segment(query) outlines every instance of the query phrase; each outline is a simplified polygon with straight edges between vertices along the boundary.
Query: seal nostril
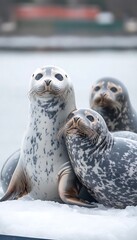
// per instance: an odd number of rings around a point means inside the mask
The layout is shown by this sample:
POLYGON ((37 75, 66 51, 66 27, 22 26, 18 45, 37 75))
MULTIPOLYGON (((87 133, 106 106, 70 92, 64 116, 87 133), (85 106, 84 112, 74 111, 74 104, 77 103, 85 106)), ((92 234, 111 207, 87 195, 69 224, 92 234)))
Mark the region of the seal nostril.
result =
POLYGON ((45 80, 46 85, 49 86, 51 82, 51 80, 45 80))
POLYGON ((106 92, 102 92, 100 95, 102 96, 100 97, 105 97, 107 95, 106 92))
POLYGON ((78 117, 74 117, 74 121, 75 123, 81 118, 78 117))

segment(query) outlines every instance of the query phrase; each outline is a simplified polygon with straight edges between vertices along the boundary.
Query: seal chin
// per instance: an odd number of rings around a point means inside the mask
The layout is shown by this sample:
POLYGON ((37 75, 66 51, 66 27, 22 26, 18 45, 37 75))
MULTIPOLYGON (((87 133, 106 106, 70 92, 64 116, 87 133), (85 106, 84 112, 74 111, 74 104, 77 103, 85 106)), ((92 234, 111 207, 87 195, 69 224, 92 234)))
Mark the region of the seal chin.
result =
MULTIPOLYGON (((116 101, 116 99, 108 97, 106 98, 107 97, 103 98, 100 97, 96 98, 95 98, 91 104, 91 108, 97 111, 102 115, 102 114, 104 111, 107 112, 111 111, 112 113, 112 111, 118 114, 120 113, 121 110, 122 112, 122 106, 120 102, 116 101)), ((105 116, 103 116, 104 118, 105 120, 105 116)))
POLYGON ((112 98, 108 97, 98 97, 94 100, 93 105, 100 107, 108 107, 108 106, 112 108, 114 104, 114 102, 112 98))
POLYGON ((82 119, 80 122, 79 120, 79 124, 77 128, 77 134, 79 134, 80 136, 89 137, 87 138, 92 138, 97 134, 95 130, 86 125, 82 119))
POLYGON ((29 91, 29 97, 36 97, 36 96, 40 98, 46 98, 50 96, 55 96, 53 97, 58 96, 62 96, 63 94, 63 90, 57 87, 54 87, 50 86, 46 87, 41 85, 41 86, 33 88, 29 91))

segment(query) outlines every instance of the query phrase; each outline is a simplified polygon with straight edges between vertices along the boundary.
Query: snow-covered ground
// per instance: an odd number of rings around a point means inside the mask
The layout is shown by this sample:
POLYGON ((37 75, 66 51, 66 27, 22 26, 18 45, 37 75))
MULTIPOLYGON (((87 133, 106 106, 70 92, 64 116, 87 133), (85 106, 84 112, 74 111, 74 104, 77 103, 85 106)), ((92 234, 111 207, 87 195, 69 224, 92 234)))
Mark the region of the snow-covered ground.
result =
POLYGON ((0 234, 4 234, 13 235, 44 238, 63 240, 130 240, 137 240, 137 207, 128 207, 123 210, 112 209, 108 209, 99 204, 99 208, 92 209, 74 206, 70 206, 53 202, 40 201, 40 200, 35 201, 27 199, 23 199, 19 200, 13 201, 8 201, 0 204, 0 234))
MULTIPOLYGON (((1 77, 0 78, 0 144, 0 168, 7 157, 14 151, 20 147, 20 143, 27 123, 28 113, 28 103, 27 92, 30 76, 36 67, 48 64, 52 64, 57 65, 65 69, 71 77, 75 89, 77 105, 78 108, 85 107, 89 107, 89 99, 90 87, 94 81, 101 77, 108 76, 115 77, 124 82, 128 89, 132 104, 137 110, 137 52, 130 51, 124 52, 101 52, 76 52, 36 53, 28 53, 0 52, 1 77)), ((8 234, 24 236, 34 236, 43 238, 60 239, 66 239, 120 240, 137 240, 137 207, 128 207, 124 210, 108 209, 99 205, 100 208, 90 209, 74 206, 62 205, 54 202, 34 201, 27 198, 16 201, 9 201, 0 203, 0 234, 8 234)), ((0 188, 0 195, 2 195, 2 191, 0 188)))

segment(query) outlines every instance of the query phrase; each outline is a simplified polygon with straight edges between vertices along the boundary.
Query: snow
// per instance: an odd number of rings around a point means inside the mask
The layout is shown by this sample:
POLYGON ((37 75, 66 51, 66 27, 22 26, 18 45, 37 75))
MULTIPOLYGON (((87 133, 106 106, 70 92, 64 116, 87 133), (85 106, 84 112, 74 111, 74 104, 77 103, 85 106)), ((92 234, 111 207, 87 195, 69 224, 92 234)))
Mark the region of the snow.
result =
MULTIPOLYGON (((128 89, 133 106, 137 108, 136 96, 137 86, 137 73, 136 69, 137 65, 137 52, 128 51, 122 52, 92 52, 62 52, 46 53, 41 52, 33 53, 0 52, 0 57, 1 66, 0 91, 1 98, 0 107, 0 168, 7 157, 14 151, 19 148, 24 130, 27 123, 28 113, 28 104, 27 91, 30 76, 36 67, 48 64, 55 64, 65 69, 69 74, 73 82, 76 94, 76 99, 78 108, 83 107, 89 107, 89 94, 91 84, 100 77, 108 76, 115 77, 124 82, 128 89)), ((0 234, 16 235, 21 236, 35 237, 55 239, 98 240, 137 240, 137 207, 128 207, 122 210, 106 208, 101 205, 98 208, 92 209, 56 203, 37 200, 37 202, 27 197, 14 201, 0 202, 0 234)), ((0 196, 2 196, 2 189, 0 189, 0 196)))
POLYGON ((128 207, 122 210, 106 208, 100 204, 98 208, 93 209, 56 203, 55 202, 51 202, 36 200, 35 201, 27 198, 24 198, 19 200, 9 201, 0 203, 0 234, 16 235, 21 236, 34 237, 64 240, 64 239, 69 240, 73 239, 78 240, 88 239, 99 240, 137 240, 137 207, 128 207))

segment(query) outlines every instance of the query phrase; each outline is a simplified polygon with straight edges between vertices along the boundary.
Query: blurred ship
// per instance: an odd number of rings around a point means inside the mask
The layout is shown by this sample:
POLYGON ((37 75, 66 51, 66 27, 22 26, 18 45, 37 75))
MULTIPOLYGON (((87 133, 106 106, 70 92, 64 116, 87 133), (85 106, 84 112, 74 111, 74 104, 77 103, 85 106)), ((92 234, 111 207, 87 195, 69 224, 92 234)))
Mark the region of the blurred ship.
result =
POLYGON ((85 48, 89 49, 104 48, 123 48, 137 48, 137 36, 136 38, 137 30, 137 4, 133 3, 135 0, 120 1, 116 0, 92 0, 86 1, 82 0, 50 1, 39 0, 31 1, 15 1, 13 5, 11 4, 12 0, 0 0, 1 5, 0 12, 0 36, 1 34, 0 48, 6 49, 11 46, 12 50, 14 47, 20 49, 22 44, 23 49, 28 45, 28 49, 34 49, 38 48, 45 49, 54 49, 66 48, 67 44, 71 45, 69 49, 75 48, 76 49, 85 48), (14 37, 13 42, 8 40, 3 37, 14 37), (26 39, 20 40, 19 37, 29 37, 26 39), (121 40, 121 37, 131 37, 127 39, 121 40), (41 37, 38 42, 35 37, 41 37), (47 38, 43 41, 42 37, 47 38), (18 40, 14 38, 18 36, 18 40), (20 44, 15 44, 20 41, 20 44), (48 45, 46 42, 48 38, 48 45), (23 44, 27 41, 26 45, 23 44), (67 36, 69 40, 66 40, 67 36))

